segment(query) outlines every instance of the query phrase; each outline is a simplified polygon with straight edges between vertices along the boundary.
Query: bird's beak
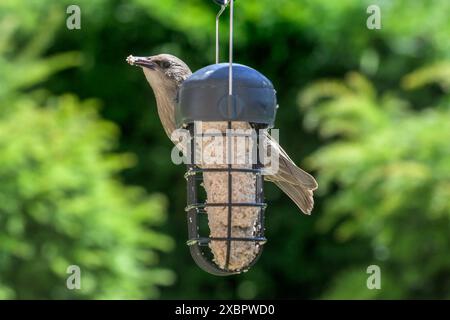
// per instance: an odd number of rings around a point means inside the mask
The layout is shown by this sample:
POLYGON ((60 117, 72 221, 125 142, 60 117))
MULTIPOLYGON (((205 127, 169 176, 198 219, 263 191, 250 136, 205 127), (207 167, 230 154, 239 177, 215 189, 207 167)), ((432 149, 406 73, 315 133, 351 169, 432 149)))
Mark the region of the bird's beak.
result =
POLYGON ((151 57, 136 57, 131 55, 129 56, 128 56, 126 60, 130 65, 134 66, 138 66, 147 68, 153 70, 155 70, 156 65, 151 59, 151 57))

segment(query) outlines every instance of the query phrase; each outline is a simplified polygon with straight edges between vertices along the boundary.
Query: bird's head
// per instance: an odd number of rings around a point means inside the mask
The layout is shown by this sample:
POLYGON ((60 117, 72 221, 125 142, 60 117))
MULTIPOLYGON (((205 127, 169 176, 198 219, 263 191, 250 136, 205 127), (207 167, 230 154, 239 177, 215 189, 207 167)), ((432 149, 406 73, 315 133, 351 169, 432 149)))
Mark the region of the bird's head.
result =
POLYGON ((170 54, 161 54, 153 56, 145 57, 128 56, 126 61, 131 65, 142 67, 147 80, 155 92, 159 90, 177 88, 185 79, 191 75, 191 71, 187 65, 180 59, 170 54))

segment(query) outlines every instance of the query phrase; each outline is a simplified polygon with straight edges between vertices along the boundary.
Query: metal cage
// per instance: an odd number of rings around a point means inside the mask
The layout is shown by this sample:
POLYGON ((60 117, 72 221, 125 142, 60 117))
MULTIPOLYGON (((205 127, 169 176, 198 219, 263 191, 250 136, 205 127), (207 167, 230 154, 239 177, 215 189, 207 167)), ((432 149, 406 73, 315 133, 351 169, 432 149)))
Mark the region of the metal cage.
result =
MULTIPOLYGON (((264 235, 264 217, 266 206, 264 198, 262 167, 258 151, 256 154, 256 163, 252 164, 252 168, 233 168, 232 164, 228 164, 226 168, 201 168, 196 164, 195 151, 196 140, 199 136, 194 129, 194 124, 192 123, 187 126, 190 133, 190 163, 187 167, 187 171, 185 177, 187 180, 187 205, 188 239, 187 244, 194 260, 200 268, 209 273, 221 276, 236 274, 248 270, 258 259, 262 252, 263 244, 267 241, 264 235), (203 172, 220 172, 227 173, 228 179, 228 201, 224 203, 208 203, 199 199, 199 186, 203 181, 203 172), (228 207, 227 237, 212 237, 201 235, 199 225, 201 219, 206 219, 206 207, 228 207), (256 223, 257 227, 254 236, 250 237, 232 237, 233 208, 242 206, 259 208, 259 217, 256 223), (238 202, 240 203, 233 202, 232 195, 232 172, 243 172, 255 174, 255 202, 246 203, 238 202), (254 259, 247 265, 241 269, 237 270, 232 270, 228 269, 231 252, 232 243, 238 241, 248 241, 255 242, 258 252, 254 259), (221 268, 208 257, 207 246, 213 241, 225 241, 227 245, 225 268, 221 268)), ((261 127, 257 125, 253 125, 257 136, 251 138, 256 140, 256 148, 259 148, 261 127)), ((236 134, 230 134, 227 139, 229 143, 236 134)), ((228 121, 228 129, 232 129, 232 121, 228 121)), ((216 136, 224 136, 228 133, 221 133, 220 135, 216 134, 216 136)), ((231 149, 229 145, 227 157, 231 149)))
MULTIPOLYGON (((246 271, 255 263, 262 252, 263 245, 266 241, 264 234, 264 216, 266 205, 264 201, 263 178, 263 167, 259 151, 263 143, 261 131, 273 126, 277 108, 276 93, 270 80, 256 70, 244 65, 234 64, 219 63, 202 68, 187 78, 179 89, 175 113, 177 127, 188 129, 190 135, 187 154, 189 158, 186 175, 187 183, 187 200, 188 244, 192 257, 199 267, 212 274, 225 276, 246 271), (196 161, 196 139, 195 124, 198 120, 203 123, 220 122, 227 125, 228 130, 210 135, 215 136, 228 136, 228 144, 238 133, 229 134, 235 122, 244 122, 250 124, 254 136, 251 144, 257 148, 256 156, 246 168, 233 165, 230 161, 216 168, 209 166, 200 166, 201 162, 196 161), (249 180, 254 181, 255 193, 254 202, 244 203, 233 201, 233 175, 239 179, 238 172, 255 174, 255 178, 249 180), (222 186, 228 185, 228 190, 221 189, 219 199, 228 199, 219 203, 207 203, 206 198, 202 201, 200 184, 204 182, 204 175, 209 172, 225 173, 221 175, 222 186), (252 227, 238 234, 246 237, 234 237, 236 234, 232 234, 233 222, 233 212, 244 212, 235 208, 244 207, 258 208, 250 211, 252 227), (214 236, 218 234, 222 237, 211 237, 202 230, 204 219, 209 221, 208 208, 214 206, 224 208, 210 211, 220 211, 220 232, 211 232, 214 236), (232 250, 235 243, 235 249, 244 250, 247 246, 251 250, 238 265, 230 266, 230 254, 237 252, 232 250), (221 251, 220 264, 214 263, 214 242, 225 242, 226 246, 215 244, 221 251), (230 96, 230 68, 233 75, 233 92, 230 96), (242 245, 243 241, 255 243, 255 246, 242 245), (227 220, 224 219, 228 207, 227 220)), ((231 149, 229 145, 227 158, 231 149)), ((247 195, 254 191, 248 190, 247 195)), ((232 261, 238 258, 234 255, 232 261)))

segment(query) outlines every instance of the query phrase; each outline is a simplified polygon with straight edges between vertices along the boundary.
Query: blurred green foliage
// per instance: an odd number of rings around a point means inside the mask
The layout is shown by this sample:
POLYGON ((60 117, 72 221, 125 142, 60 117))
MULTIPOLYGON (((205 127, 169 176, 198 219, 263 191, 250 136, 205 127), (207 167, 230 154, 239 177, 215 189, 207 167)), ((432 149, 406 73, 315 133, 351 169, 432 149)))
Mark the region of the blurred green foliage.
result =
MULTIPOLYGON (((68 30, 65 25, 67 1, 35 0, 3 0, 0 4, 0 125, 1 199, 0 206, 10 206, 0 212, 1 236, 22 243, 3 249, 5 241, 0 241, 0 291, 3 297, 64 297, 205 298, 408 298, 449 297, 448 232, 448 140, 449 66, 450 2, 446 0, 341 0, 280 0, 236 1, 235 55, 236 61, 255 67, 271 79, 277 89, 280 106, 277 121, 282 145, 294 160, 314 172, 321 183, 313 216, 301 216, 295 206, 279 190, 268 184, 266 194, 269 205, 266 221, 268 243, 260 260, 248 273, 230 278, 217 278, 204 273, 194 264, 185 245, 186 233, 184 168, 170 163, 170 144, 156 115, 154 98, 140 71, 125 64, 127 54, 148 55, 166 52, 179 56, 194 70, 214 62, 214 20, 218 7, 209 0, 79 0, 82 30, 68 30), (74 255, 90 268, 85 292, 75 293, 60 288, 66 275, 58 266, 71 262, 74 255), (379 264, 382 271, 382 291, 366 289, 366 269, 369 264, 379 264), (170 218, 156 230, 176 238, 173 252, 156 255, 156 250, 170 250, 172 241, 156 232, 155 224, 163 222, 163 196, 148 196, 144 193, 166 194, 170 218), (366 29, 367 7, 372 4, 381 6, 382 30, 366 29), (58 247, 46 255, 37 253, 50 244, 58 247), (27 232, 27 224, 42 226, 39 232, 27 232), (27 201, 38 201, 27 210, 18 207, 27 201), (154 284, 171 284, 159 294, 154 284), (119 183, 120 178, 127 184, 139 185, 146 192, 119 183), (119 138, 111 121, 122 131, 119 138), (6 223, 13 218, 22 222, 6 223)), ((226 59, 227 17, 222 18, 222 58, 226 59)))
MULTIPOLYGON (((40 87, 41 83, 57 71, 79 64, 80 53, 68 52, 43 58, 39 56, 44 38, 50 39, 48 34, 35 34, 23 48, 15 47, 14 36, 19 30, 5 19, 3 31, 0 35, 1 72, 0 87, 0 298, 36 299, 57 298, 146 298, 159 296, 158 286, 172 284, 175 276, 170 270, 158 267, 158 251, 167 252, 173 248, 173 239, 153 229, 165 221, 165 198, 160 195, 149 196, 142 188, 126 186, 117 178, 121 171, 136 163, 132 155, 115 153, 119 129, 111 122, 101 119, 98 113, 98 101, 92 100, 81 101, 71 94, 53 96, 40 87), (66 288, 67 269, 72 264, 81 268, 81 291, 71 291, 66 288)), ((51 29, 54 22, 45 24, 51 29)))
MULTIPOLYGON (((449 229, 450 215, 450 150, 447 145, 450 140, 450 109, 445 105, 426 108, 420 111, 411 110, 407 102, 389 94, 378 96, 375 88, 359 73, 350 73, 344 81, 323 81, 306 88, 300 97, 300 104, 306 107, 305 126, 319 131, 328 142, 309 157, 310 166, 317 170, 322 193, 329 194, 324 208, 326 213, 318 223, 319 229, 325 231, 333 230, 337 240, 344 242, 351 238, 362 236, 370 237, 372 250, 383 271, 383 290, 369 290, 356 284, 364 282, 363 271, 366 265, 353 266, 336 277, 336 284, 326 293, 326 297, 337 298, 450 298, 450 256, 447 252, 450 245, 449 229), (338 187, 338 191, 330 192, 333 187, 338 187)), ((424 73, 431 79, 439 80, 440 72, 430 73, 427 68, 407 76, 405 83, 419 83, 424 73)))

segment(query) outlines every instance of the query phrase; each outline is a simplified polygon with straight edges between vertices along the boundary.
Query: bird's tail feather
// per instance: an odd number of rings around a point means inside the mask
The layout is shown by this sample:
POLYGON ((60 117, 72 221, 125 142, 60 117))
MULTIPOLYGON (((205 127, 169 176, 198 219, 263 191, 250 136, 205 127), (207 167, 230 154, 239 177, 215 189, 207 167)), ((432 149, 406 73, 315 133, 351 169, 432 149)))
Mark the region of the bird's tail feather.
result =
POLYGON ((299 185, 294 185, 287 182, 277 181, 273 181, 285 194, 289 196, 292 201, 296 204, 303 213, 310 215, 314 205, 313 194, 312 190, 306 189, 299 185))
MULTIPOLYGON (((318 185, 316 181, 313 176, 308 173, 297 166, 285 153, 281 153, 279 159, 279 170, 277 174, 275 174, 275 180, 285 181, 291 184, 299 185, 307 189, 313 190, 317 189, 318 185)), ((281 148, 280 149, 284 152, 281 148)))

